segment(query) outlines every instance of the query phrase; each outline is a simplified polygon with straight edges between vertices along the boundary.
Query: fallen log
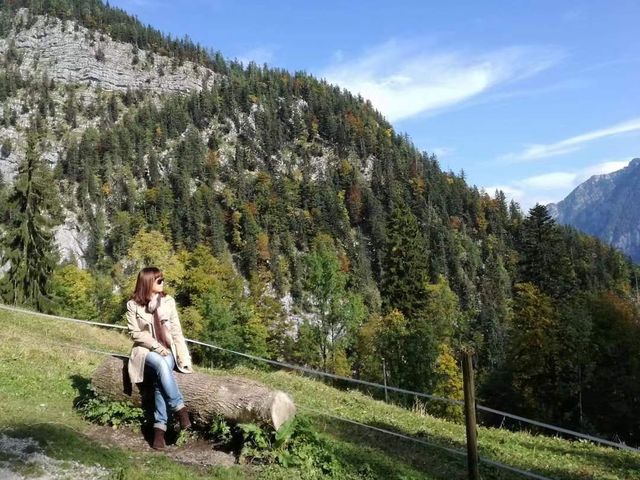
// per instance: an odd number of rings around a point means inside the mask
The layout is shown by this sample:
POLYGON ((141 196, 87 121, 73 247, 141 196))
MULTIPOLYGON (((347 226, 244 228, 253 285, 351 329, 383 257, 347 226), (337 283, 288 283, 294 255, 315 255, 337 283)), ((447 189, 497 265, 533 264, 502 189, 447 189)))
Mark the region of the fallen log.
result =
MULTIPOLYGON (((188 374, 173 372, 190 413, 193 422, 197 424, 209 424, 215 417, 222 416, 228 420, 239 423, 252 422, 270 425, 277 430, 280 426, 295 415, 296 408, 290 396, 281 391, 273 390, 258 382, 234 376, 216 376, 199 372, 188 374)), ((137 406, 153 406, 152 370, 145 371, 145 383, 132 385, 127 370, 128 358, 112 356, 106 358, 93 374, 91 381, 97 394, 113 401, 128 401, 137 406)))

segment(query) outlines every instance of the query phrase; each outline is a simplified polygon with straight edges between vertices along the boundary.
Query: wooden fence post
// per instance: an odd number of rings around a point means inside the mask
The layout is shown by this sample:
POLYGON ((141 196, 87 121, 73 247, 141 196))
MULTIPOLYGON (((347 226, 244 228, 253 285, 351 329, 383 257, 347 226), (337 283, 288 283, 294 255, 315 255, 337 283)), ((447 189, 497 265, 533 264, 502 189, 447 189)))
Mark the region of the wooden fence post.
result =
POLYGON ((383 371, 384 388, 385 396, 385 402, 388 403, 387 381, 386 364, 385 357, 382 357, 383 371))
POLYGON ((464 401, 467 445, 468 475, 469 480, 480 480, 477 444, 477 434, 476 415, 475 396, 474 375, 472 361, 472 351, 463 350, 463 371, 464 393, 464 401))

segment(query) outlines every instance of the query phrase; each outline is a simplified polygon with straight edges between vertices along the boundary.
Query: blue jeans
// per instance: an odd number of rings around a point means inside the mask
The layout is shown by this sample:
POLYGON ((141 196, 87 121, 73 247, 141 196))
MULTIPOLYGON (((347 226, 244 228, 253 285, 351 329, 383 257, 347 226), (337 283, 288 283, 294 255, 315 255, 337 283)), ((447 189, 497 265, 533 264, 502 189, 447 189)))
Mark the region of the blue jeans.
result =
POLYGON ((145 358, 145 364, 151 367, 155 373, 153 381, 154 385, 154 398, 155 402, 154 419, 154 428, 159 428, 166 431, 166 427, 168 420, 167 404, 173 412, 179 410, 185 406, 182 395, 176 382, 173 372, 175 365, 175 361, 171 352, 168 356, 163 356, 155 352, 149 352, 145 358))

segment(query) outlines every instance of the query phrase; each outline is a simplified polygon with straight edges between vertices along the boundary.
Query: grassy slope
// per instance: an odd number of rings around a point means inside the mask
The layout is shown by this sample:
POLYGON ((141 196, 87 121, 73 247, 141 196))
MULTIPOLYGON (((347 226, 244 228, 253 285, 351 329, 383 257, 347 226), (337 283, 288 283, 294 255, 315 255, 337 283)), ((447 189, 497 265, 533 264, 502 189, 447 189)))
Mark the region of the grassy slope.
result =
MULTIPOLYGON (((14 436, 29 436, 38 440, 49 456, 63 460, 75 460, 88 465, 98 463, 118 473, 119 478, 246 478, 300 478, 300 472, 275 466, 256 470, 240 466, 230 469, 221 467, 197 471, 177 463, 153 451, 138 453, 110 448, 95 443, 84 435, 87 425, 72 408, 73 399, 78 395, 78 385, 86 381, 103 358, 102 355, 64 346, 70 344, 127 354, 130 341, 120 332, 0 310, 0 430, 10 431, 14 436)), ((356 391, 345 392, 294 374, 237 367, 231 373, 254 378, 290 393, 301 408, 301 414, 310 416, 321 435, 327 439, 334 455, 353 472, 361 471, 367 463, 374 478, 466 479, 464 458, 446 452, 385 435, 329 418, 305 412, 305 406, 457 449, 464 449, 464 429, 462 425, 411 412, 370 398, 356 391)), ((591 445, 585 442, 570 442, 560 439, 482 428, 479 432, 480 455, 519 468, 557 479, 640 479, 640 455, 591 445)), ((484 478, 513 479, 522 477, 484 466, 481 471, 484 478)))

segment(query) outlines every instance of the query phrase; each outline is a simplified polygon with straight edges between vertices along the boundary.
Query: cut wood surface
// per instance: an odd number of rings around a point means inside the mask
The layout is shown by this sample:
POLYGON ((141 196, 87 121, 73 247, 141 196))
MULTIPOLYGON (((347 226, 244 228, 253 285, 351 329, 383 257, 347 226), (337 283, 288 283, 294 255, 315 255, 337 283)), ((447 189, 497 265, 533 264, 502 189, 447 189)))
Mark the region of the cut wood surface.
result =
MULTIPOLYGON (((198 372, 187 374, 173 371, 187 407, 194 422, 204 424, 210 423, 214 418, 221 416, 237 423, 252 422, 267 424, 277 429, 284 423, 295 415, 296 409, 291 397, 282 391, 276 391, 256 381, 234 376, 219 376, 198 372)), ((136 406, 145 405, 153 405, 153 388, 151 383, 153 371, 146 369, 145 374, 145 383, 132 385, 127 374, 128 358, 112 356, 106 358, 92 375, 92 384, 97 394, 115 401, 129 401, 136 406)))

